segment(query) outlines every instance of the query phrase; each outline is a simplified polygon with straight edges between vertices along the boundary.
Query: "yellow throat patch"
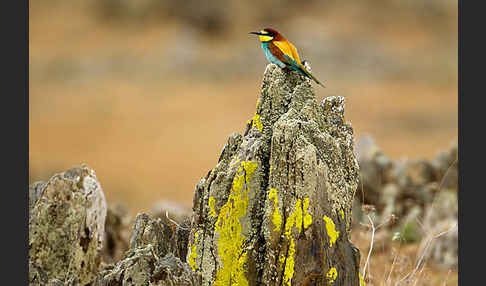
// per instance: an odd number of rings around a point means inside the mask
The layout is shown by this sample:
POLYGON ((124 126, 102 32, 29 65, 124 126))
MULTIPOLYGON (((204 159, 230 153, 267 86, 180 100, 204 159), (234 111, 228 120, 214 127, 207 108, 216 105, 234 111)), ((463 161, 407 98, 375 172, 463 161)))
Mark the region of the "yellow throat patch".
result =
MULTIPOLYGON (((261 42, 265 42, 270 41, 274 38, 270 36, 260 35, 259 34, 259 38, 261 42)), ((266 31, 262 30, 259 32, 263 33, 267 33, 266 31)))

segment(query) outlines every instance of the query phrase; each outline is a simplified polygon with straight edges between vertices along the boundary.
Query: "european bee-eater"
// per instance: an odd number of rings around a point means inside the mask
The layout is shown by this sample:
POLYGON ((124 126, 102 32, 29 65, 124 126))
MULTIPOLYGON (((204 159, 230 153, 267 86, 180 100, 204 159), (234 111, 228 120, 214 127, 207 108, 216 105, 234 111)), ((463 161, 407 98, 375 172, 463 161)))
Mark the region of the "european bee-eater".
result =
POLYGON ((297 51, 293 44, 291 43, 283 36, 279 32, 272 28, 266 28, 258 32, 248 32, 251 34, 259 35, 265 55, 269 62, 277 65, 281 68, 289 68, 298 72, 306 77, 313 79, 317 83, 324 87, 325 86, 309 72, 301 62, 297 51))

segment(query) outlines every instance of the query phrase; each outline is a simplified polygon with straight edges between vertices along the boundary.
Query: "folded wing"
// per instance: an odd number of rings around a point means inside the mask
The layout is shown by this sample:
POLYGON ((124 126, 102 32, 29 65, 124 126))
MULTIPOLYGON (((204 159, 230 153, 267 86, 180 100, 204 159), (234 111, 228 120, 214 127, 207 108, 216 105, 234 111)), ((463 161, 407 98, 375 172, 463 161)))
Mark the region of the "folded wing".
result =
POLYGON ((283 54, 284 54, 291 58, 296 62, 301 65, 301 61, 296 49, 290 42, 286 41, 273 41, 273 44, 281 50, 283 54))
POLYGON ((317 83, 324 87, 322 83, 309 72, 306 69, 302 64, 299 56, 296 49, 290 42, 286 41, 272 41, 268 46, 273 55, 275 56, 289 67, 295 70, 312 79, 317 83))

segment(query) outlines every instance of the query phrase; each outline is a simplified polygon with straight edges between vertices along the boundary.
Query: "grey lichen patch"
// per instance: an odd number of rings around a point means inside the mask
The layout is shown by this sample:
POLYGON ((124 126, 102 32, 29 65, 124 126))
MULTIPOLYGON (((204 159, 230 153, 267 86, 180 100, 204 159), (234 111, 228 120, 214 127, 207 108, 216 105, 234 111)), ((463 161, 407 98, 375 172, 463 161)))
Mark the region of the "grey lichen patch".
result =
POLYGON ((142 248, 147 245, 152 245, 154 248, 154 255, 158 257, 163 257, 171 253, 180 258, 185 258, 186 254, 187 237, 189 233, 188 228, 187 221, 183 221, 176 225, 167 218, 153 218, 145 213, 141 213, 137 215, 130 240, 130 249, 142 248))
POLYGON ((97 273, 100 257, 100 250, 103 244, 105 219, 107 210, 104 194, 94 172, 86 166, 80 166, 54 176, 46 182, 34 183, 29 189, 30 214, 29 219, 29 258, 33 264, 39 266, 49 279, 65 280, 71 277, 78 277, 80 283, 84 285, 92 283, 97 273))
POLYGON ((149 244, 143 248, 131 249, 126 253, 126 257, 122 260, 118 262, 113 266, 106 269, 100 273, 100 278, 96 284, 101 286, 110 285, 150 285, 151 275, 152 270, 155 269, 156 257, 154 254, 155 251, 153 246, 149 244))
POLYGON ((359 254, 348 240, 351 221, 351 208, 358 181, 358 166, 353 151, 353 134, 351 126, 344 120, 344 97, 331 97, 318 104, 310 83, 297 73, 269 64, 265 71, 261 91, 253 118, 248 121, 247 130, 243 136, 233 134, 228 140, 217 164, 198 184, 195 191, 192 224, 187 259, 194 271, 202 275, 202 285, 229 285, 230 281, 245 285, 300 285, 310 276, 318 278, 314 281, 315 285, 325 285, 324 275, 330 271, 330 264, 341 272, 333 281, 334 285, 358 285, 359 254), (333 234, 327 234, 325 216, 333 225, 333 234), (247 166, 252 166, 252 172, 248 172, 247 166))
POLYGON ((159 218, 155 219, 143 213, 137 215, 136 220, 130 241, 130 248, 125 254, 123 258, 114 264, 107 265, 100 273, 94 285, 134 285, 139 286, 185 285, 190 286, 195 285, 199 285, 200 278, 192 271, 187 263, 183 262, 186 255, 188 228, 184 221, 179 225, 175 225, 170 221, 159 218))
POLYGON ((200 284, 199 279, 201 279, 194 274, 187 263, 182 262, 179 258, 171 254, 168 254, 159 260, 152 275, 152 279, 153 283, 149 285, 176 285, 187 286, 198 285, 200 284))
POLYGON ((38 181, 40 182, 35 182, 30 185, 29 186, 29 212, 31 212, 34 206, 40 198, 45 188, 46 182, 44 182, 38 181))
POLYGON ((95 284, 101 286, 117 285, 152 286, 178 285, 185 286, 194 286, 199 285, 197 277, 192 271, 189 266, 171 253, 158 259, 154 254, 153 246, 149 244, 141 248, 132 249, 127 252, 126 258, 120 261, 113 266, 109 266, 105 270, 101 271, 100 276, 95 284))
POLYGON ((167 225, 162 223, 160 218, 158 219, 151 219, 147 214, 142 213, 137 215, 132 234, 130 241, 130 248, 133 249, 147 245, 151 244, 154 248, 154 254, 160 257, 164 256, 175 249, 175 241, 169 240, 172 236, 172 232, 171 227, 167 225), (165 241, 165 243, 160 243, 161 241, 165 241))

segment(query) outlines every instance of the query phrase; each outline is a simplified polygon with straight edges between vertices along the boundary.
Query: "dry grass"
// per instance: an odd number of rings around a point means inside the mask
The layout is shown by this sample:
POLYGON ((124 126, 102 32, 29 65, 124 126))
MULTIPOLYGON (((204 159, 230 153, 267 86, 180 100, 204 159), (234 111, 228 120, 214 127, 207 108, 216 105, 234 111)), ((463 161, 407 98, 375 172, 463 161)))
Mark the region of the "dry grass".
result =
MULTIPOLYGON (((411 285, 418 286, 441 285, 458 285, 458 274, 457 269, 450 269, 442 270, 435 267, 434 262, 423 258, 424 250, 420 248, 418 243, 410 244, 405 244, 399 241, 390 241, 377 245, 373 245, 372 238, 372 230, 367 227, 355 227, 352 232, 351 237, 353 242, 360 250, 362 256, 361 263, 361 268, 364 269, 365 265, 368 264, 366 279, 365 280, 368 286, 400 286, 411 285), (367 260, 365 254, 371 254, 367 260)), ((456 230, 451 227, 450 231, 456 230)), ((436 237, 446 234, 442 233, 436 237)), ((431 240, 429 244, 434 243, 431 240)))

